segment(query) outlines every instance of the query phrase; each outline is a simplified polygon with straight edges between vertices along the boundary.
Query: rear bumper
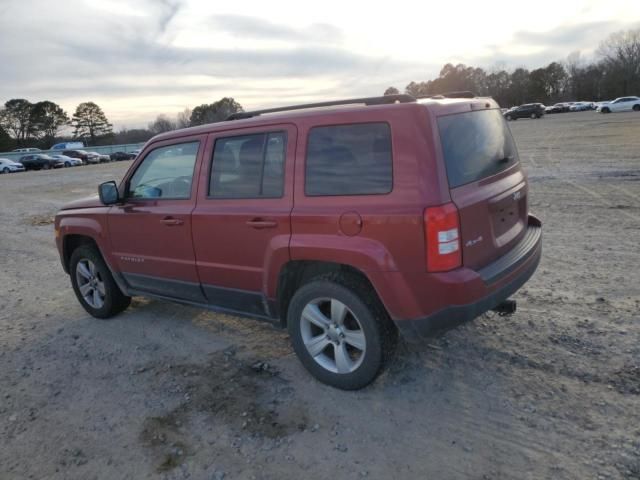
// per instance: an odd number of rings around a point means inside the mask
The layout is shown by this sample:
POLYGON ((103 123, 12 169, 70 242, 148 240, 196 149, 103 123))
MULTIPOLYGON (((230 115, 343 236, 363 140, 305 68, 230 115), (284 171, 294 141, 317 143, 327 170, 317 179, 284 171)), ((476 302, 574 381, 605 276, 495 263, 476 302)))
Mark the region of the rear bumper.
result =
POLYGON ((424 315, 397 318, 392 315, 402 335, 408 340, 429 336, 437 331, 447 329, 473 319, 495 307, 514 293, 529 280, 537 268, 540 261, 542 250, 542 234, 541 222, 536 218, 530 215, 527 231, 523 238, 510 252, 489 265, 478 271, 463 268, 455 271, 435 275, 417 288, 413 284, 412 296, 419 295, 429 300, 416 299, 415 304, 433 307, 424 315), (441 304, 434 306, 434 301, 441 304))

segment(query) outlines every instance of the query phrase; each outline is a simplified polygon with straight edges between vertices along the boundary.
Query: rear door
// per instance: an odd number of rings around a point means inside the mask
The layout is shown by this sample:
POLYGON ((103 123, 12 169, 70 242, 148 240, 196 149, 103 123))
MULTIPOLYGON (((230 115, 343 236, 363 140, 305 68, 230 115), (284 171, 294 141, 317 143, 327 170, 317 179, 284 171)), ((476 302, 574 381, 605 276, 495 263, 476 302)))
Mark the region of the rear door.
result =
POLYGON ((442 156, 446 167, 451 197, 459 212, 461 228, 461 241, 464 265, 473 269, 481 268, 508 252, 523 236, 527 226, 528 209, 527 204, 528 187, 525 175, 521 169, 515 144, 505 120, 497 109, 490 109, 445 115, 437 118, 440 136, 442 156))
POLYGON ((269 316, 265 302, 275 296, 275 292, 269 292, 266 286, 276 284, 274 277, 269 281, 269 274, 277 278, 279 266, 289 261, 289 244, 291 233, 290 217, 293 206, 293 173, 297 130, 292 124, 281 124, 210 134, 199 187, 197 206, 192 215, 194 245, 198 271, 204 292, 210 304, 220 308, 247 313, 258 316, 269 316))

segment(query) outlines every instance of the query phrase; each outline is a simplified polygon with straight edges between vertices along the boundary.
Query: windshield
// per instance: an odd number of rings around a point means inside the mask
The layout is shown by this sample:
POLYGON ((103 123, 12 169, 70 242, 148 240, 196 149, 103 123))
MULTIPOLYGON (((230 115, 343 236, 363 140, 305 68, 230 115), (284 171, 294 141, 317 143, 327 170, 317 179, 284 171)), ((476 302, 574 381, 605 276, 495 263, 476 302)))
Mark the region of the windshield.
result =
POLYGON ((518 161, 517 152, 514 141, 503 117, 499 110, 492 109, 442 116, 438 118, 438 123, 442 148, 450 187, 453 188, 494 175, 508 168, 518 161))

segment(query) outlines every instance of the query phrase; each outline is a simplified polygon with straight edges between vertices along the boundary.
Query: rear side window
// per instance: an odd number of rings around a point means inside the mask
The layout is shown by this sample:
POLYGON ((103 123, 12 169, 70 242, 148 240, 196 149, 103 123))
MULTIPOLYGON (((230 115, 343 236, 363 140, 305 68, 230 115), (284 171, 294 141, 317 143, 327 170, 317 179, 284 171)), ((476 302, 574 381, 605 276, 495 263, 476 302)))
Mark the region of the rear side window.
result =
POLYGON ((438 117, 438 124, 442 148, 450 187, 454 188, 498 173, 508 168, 518 161, 517 154, 514 141, 503 117, 499 110, 482 110, 438 117))
POLYGON ((278 198, 283 195, 284 177, 284 169, 287 137, 285 132, 271 132, 216 139, 212 164, 212 172, 209 185, 209 196, 219 198, 278 198))
POLYGON ((358 124, 317 127, 311 129, 308 137, 305 184, 305 195, 313 196, 364 195, 389 193, 392 189, 392 170, 391 135, 389 124, 385 123, 358 124))

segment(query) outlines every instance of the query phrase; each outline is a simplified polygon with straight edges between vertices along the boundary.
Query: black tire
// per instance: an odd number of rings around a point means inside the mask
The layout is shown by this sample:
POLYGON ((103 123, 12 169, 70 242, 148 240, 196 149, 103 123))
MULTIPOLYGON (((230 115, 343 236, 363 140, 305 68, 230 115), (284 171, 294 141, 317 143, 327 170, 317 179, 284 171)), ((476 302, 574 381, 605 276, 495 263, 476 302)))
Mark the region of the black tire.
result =
POLYGON ((67 167, 71 167, 70 161, 69 163, 68 161, 64 163, 64 167, 67 168, 67 167))
POLYGON ((89 314, 96 318, 104 319, 112 317, 125 310, 130 304, 131 298, 124 295, 115 282, 99 251, 93 245, 83 245, 74 250, 71 256, 69 269, 72 285, 77 298, 80 303, 89 314), (105 290, 104 302, 101 308, 94 308, 85 300, 80 292, 76 273, 78 264, 81 260, 89 260, 95 265, 98 276, 104 284, 105 290))
POLYGON ((512 120, 512 116, 510 115, 506 115, 506 117, 505 117, 507 121, 511 121, 512 120))
POLYGON ((49 170, 51 168, 50 165, 51 164, 45 163, 42 167, 42 169, 47 170, 49 170))
POLYGON ((606 107, 605 107, 601 109, 601 113, 608 114, 606 113, 610 113, 610 109, 606 107))
MULTIPOLYGON (((355 390, 365 387, 374 380, 393 353, 397 338, 397 331, 375 292, 357 276, 343 273, 329 273, 315 278, 297 290, 290 302, 287 314, 287 322, 293 348, 304 367, 318 380, 328 385, 345 390, 355 390), (337 300, 346 306, 356 318, 364 335, 366 346, 358 367, 348 373, 332 372, 319 364, 309 352, 304 343, 302 331, 302 312, 309 303, 320 298, 337 300)), ((329 353, 335 352, 334 347, 329 347, 329 353)))
POLYGON ((535 119, 540 117, 536 114, 536 113, 532 113, 530 117, 531 119, 535 119))
POLYGON ((4 167, 3 169, 3 173, 7 174, 10 173, 10 169, 8 167, 4 167))
POLYGON ((633 111, 637 111, 636 112, 640 111, 640 104, 637 104, 632 107, 633 111))

